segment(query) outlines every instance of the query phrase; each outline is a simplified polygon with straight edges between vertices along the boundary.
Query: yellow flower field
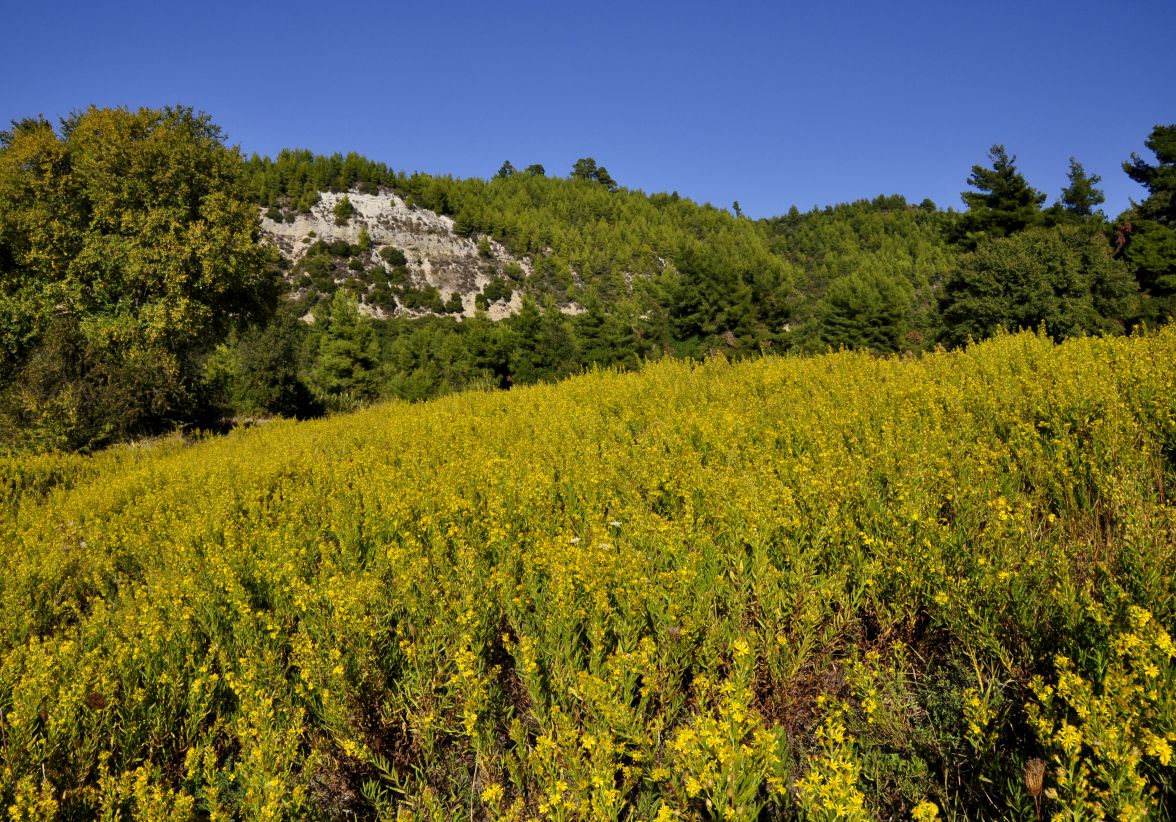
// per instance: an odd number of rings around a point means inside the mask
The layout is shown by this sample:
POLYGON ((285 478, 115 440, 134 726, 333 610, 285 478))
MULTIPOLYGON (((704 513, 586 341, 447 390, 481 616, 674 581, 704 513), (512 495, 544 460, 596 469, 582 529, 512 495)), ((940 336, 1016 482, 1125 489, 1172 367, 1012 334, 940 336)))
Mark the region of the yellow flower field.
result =
POLYGON ((844 353, 812 358, 653 363, 637 374, 593 373, 553 386, 459 395, 420 405, 392 404, 312 423, 276 422, 193 444, 169 439, 82 456, 0 458, 0 562, 0 801, 11 818, 370 818, 639 819, 1034 818, 1035 799, 1046 817, 1155 819, 1176 801, 1176 650, 1176 327, 1142 336, 1053 342, 1028 333, 907 361, 844 353), (1030 795, 1022 775, 1033 756, 1048 762, 1041 796, 1030 795))

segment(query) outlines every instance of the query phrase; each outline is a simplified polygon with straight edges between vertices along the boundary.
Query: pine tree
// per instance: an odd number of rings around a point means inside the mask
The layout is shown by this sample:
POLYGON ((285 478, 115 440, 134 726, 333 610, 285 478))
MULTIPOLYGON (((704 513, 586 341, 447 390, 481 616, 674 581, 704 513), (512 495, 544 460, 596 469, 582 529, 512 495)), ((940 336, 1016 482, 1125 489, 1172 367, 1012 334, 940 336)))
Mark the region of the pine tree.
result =
POLYGON ((1144 145, 1155 154, 1158 162, 1154 164, 1149 163, 1133 152, 1130 161, 1123 163, 1123 168, 1130 178, 1147 189, 1149 196, 1135 207, 1140 217, 1158 222, 1171 227, 1176 227, 1176 124, 1155 126, 1144 145))
POLYGON ((1102 181, 1099 175, 1088 175, 1081 164, 1072 156, 1069 161, 1070 165, 1068 176, 1069 184, 1062 192, 1059 202, 1064 212, 1074 217, 1083 218, 1102 215, 1097 207, 1105 202, 1105 194, 1096 186, 1102 181))
POLYGON ((574 165, 570 175, 571 179, 599 183, 611 191, 616 189, 618 185, 604 166, 599 166, 593 158, 580 158, 574 165))
POLYGON ((594 180, 609 190, 615 190, 618 186, 617 182, 613 179, 607 170, 604 166, 599 166, 594 176, 594 180))
POLYGON ((1008 155, 1004 146, 998 144, 991 147, 988 155, 993 164, 990 168, 975 164, 967 182, 976 190, 963 192, 961 196, 968 209, 962 221, 964 233, 963 242, 966 246, 972 246, 985 237, 1001 237, 1008 236, 1040 222, 1042 205, 1047 195, 1031 187, 1015 167, 1016 158, 1008 155))
POLYGON ((544 368, 546 378, 559 378, 574 373, 579 365, 579 354, 570 319, 560 311, 554 299, 549 294, 544 300, 542 308, 542 318, 541 342, 544 355, 544 368))
POLYGON ((907 327, 907 320, 913 296, 909 282, 877 272, 867 270, 842 276, 832 282, 816 309, 817 333, 822 342, 833 348, 843 346, 868 350, 881 354, 895 353, 901 349, 907 327))
POLYGON ((359 313, 355 299, 340 289, 333 298, 319 345, 318 355, 310 376, 311 385, 330 404, 338 408, 347 408, 364 401, 374 399, 377 393, 377 371, 380 359, 378 346, 370 321, 359 313))
POLYGON ((515 384, 529 384, 538 381, 543 375, 545 356, 543 334, 543 319, 538 306, 530 296, 523 298, 522 305, 518 313, 508 319, 508 326, 514 337, 514 343, 509 359, 510 371, 515 384))
POLYGON ((1117 229, 1118 241, 1123 257, 1134 273, 1141 287, 1149 296, 1145 318, 1158 322, 1176 311, 1176 124, 1156 125, 1144 144, 1154 153, 1157 162, 1153 164, 1133 153, 1123 167, 1128 176, 1148 190, 1148 197, 1122 215, 1117 229))
POLYGON ((588 181, 594 181, 597 173, 597 166, 596 161, 592 158, 580 158, 573 166, 570 177, 575 180, 588 181))
POLYGON ((580 351, 580 360, 587 366, 606 366, 620 362, 628 358, 632 352, 632 337, 614 314, 607 312, 596 294, 592 293, 585 297, 585 312, 576 317, 576 327, 580 351))
POLYGON ((356 211, 348 196, 345 194, 334 207, 333 212, 335 220, 335 224, 341 226, 347 224, 356 211))

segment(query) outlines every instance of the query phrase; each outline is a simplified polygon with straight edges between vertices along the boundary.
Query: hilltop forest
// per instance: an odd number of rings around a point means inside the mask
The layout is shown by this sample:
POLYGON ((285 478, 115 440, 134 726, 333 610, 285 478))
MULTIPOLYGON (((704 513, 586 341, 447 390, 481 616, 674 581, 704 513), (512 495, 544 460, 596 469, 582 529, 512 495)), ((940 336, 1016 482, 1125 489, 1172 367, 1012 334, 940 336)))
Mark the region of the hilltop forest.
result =
MULTIPOLYGON (((23 450, 84 449, 180 427, 212 428, 241 415, 311 416, 384 398, 422 399, 468 388, 500 388, 560 378, 595 367, 631 368, 651 359, 823 352, 844 347, 886 356, 961 346, 1002 329, 1043 328, 1055 339, 1090 334, 1118 334, 1167 320, 1176 304, 1176 125, 1157 125, 1122 168, 1147 191, 1144 199, 1113 219, 1101 212, 1100 179, 1071 157, 1068 185, 1051 202, 1017 171, 1016 158, 999 144, 967 173, 962 212, 888 196, 759 220, 681 196, 628 189, 592 158, 581 158, 564 177, 507 162, 488 180, 400 172, 362 157, 283 151, 276 158, 242 157, 208 116, 181 107, 158 110, 89 109, 54 126, 43 119, 25 119, 0 135, 0 443, 23 450), (260 234, 259 214, 282 223, 305 213, 327 192, 396 193, 408 206, 452 217, 455 234, 501 245, 529 267, 510 266, 478 294, 479 308, 521 294, 518 310, 498 322, 481 313, 458 318, 456 300, 396 285, 405 261, 399 249, 319 242, 292 267, 260 234), (390 309, 383 317, 364 309, 378 292, 390 309), (294 274, 315 284, 296 298, 289 285, 294 274), (356 274, 344 288, 330 272, 348 267, 356 274)), ((341 224, 351 217, 346 196, 334 210, 341 224)))

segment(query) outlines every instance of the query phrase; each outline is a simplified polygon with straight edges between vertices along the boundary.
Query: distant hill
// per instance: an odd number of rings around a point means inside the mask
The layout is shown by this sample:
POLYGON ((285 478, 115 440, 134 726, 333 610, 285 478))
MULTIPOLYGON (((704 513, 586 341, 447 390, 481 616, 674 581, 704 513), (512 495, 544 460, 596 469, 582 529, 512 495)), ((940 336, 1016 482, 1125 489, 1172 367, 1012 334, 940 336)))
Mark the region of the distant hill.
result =
POLYGON ((284 252, 284 275, 295 311, 306 320, 325 320, 338 292, 354 302, 358 311, 380 322, 374 333, 385 341, 374 359, 395 372, 393 395, 417 398, 487 381, 503 385, 555 378, 595 365, 628 365, 659 356, 752 356, 767 352, 817 352, 847 347, 883 354, 915 353, 988 335, 998 328, 1048 326, 1056 337, 1126 328, 1132 323, 1134 286, 1122 262, 1113 262, 1108 223, 1099 216, 1076 217, 1058 206, 1030 217, 1019 234, 1005 238, 974 214, 942 210, 929 200, 914 205, 898 194, 757 220, 678 195, 626 189, 590 158, 580 159, 567 177, 550 176, 537 165, 519 171, 507 162, 491 180, 403 173, 353 154, 327 157, 288 150, 273 160, 255 157, 246 162, 248 187, 264 214, 263 229, 284 252), (508 321, 495 330, 478 323, 508 321))
MULTIPOLYGON (((767 226, 673 194, 654 194, 614 188, 591 179, 549 177, 537 170, 509 173, 485 180, 398 173, 354 155, 321 157, 304 152, 282 152, 276 160, 254 158, 247 164, 250 189, 267 216, 266 232, 291 239, 303 225, 317 234, 358 239, 358 227, 366 225, 375 244, 396 233, 411 256, 403 288, 437 288, 443 305, 456 290, 464 305, 459 313, 419 304, 416 292, 392 302, 378 284, 383 275, 378 270, 360 277, 345 277, 333 266, 337 286, 352 280, 366 281, 366 291, 356 283, 360 301, 381 309, 383 315, 471 314, 467 303, 481 291, 485 306, 513 301, 511 310, 489 312, 494 318, 518 311, 522 294, 573 314, 592 308, 619 320, 632 331, 675 353, 700 353, 716 347, 753 351, 782 342, 789 329, 789 306, 796 299, 797 270, 769 248, 767 226), (351 230, 335 231, 333 210, 343 193, 352 204, 384 198, 385 212, 357 213, 351 230), (424 230, 443 243, 417 243, 424 230), (476 247, 481 263, 469 254, 476 247)), ((334 289, 323 272, 313 290, 325 297, 334 289)), ((304 279, 297 287, 310 290, 304 279)))
POLYGON ((1157 126, 1146 142, 1158 164, 1135 155, 1123 168, 1151 193, 1114 224, 1100 211, 1099 180, 1071 158, 1070 184, 1053 205, 1016 170, 1016 157, 997 144, 967 178, 964 213, 892 195, 758 220, 677 194, 629 189, 590 156, 578 159, 565 177, 507 162, 489 179, 406 173, 355 154, 323 156, 300 150, 244 160, 207 116, 188 110, 91 110, 57 130, 35 117, 0 135, 0 293, 0 441, 81 448, 182 425, 215 426, 240 415, 306 415, 352 408, 382 398, 422 399, 465 389, 552 381, 599 367, 629 369, 662 357, 743 359, 770 353, 814 353, 843 348, 905 356, 984 339, 1003 329, 1042 328, 1054 339, 1122 332, 1166 321, 1176 307, 1176 220, 1170 212, 1173 126, 1157 126))

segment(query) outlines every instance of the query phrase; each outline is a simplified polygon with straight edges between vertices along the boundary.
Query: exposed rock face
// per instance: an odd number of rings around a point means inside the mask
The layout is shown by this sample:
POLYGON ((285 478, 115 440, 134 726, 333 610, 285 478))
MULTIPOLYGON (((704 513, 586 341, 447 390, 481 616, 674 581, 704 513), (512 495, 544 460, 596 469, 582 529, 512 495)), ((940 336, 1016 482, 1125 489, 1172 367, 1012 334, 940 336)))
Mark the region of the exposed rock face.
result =
MULTIPOLYGON (((395 193, 366 194, 353 191, 346 194, 354 208, 354 214, 345 225, 336 225, 333 209, 345 194, 324 192, 309 215, 298 214, 292 222, 276 222, 262 215, 262 230, 291 262, 297 262, 315 240, 344 240, 350 243, 358 243, 361 229, 366 227, 371 243, 365 262, 371 265, 381 265, 378 253, 382 247, 393 246, 405 254, 409 273, 415 286, 431 285, 439 290, 443 299, 449 299, 454 292, 460 295, 463 308, 461 316, 474 316, 476 295, 511 262, 516 263, 527 277, 532 273, 530 260, 515 258, 500 244, 490 239, 490 259, 480 254, 478 241, 455 234, 453 219, 422 208, 409 206, 395 193)), ((486 315, 492 319, 501 319, 514 313, 521 307, 521 296, 516 289, 509 302, 499 301, 490 305, 486 315)), ((431 313, 427 311, 410 311, 401 307, 395 313, 410 316, 431 313)), ((385 312, 373 306, 362 306, 370 315, 387 316, 385 312)))

